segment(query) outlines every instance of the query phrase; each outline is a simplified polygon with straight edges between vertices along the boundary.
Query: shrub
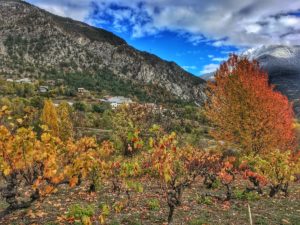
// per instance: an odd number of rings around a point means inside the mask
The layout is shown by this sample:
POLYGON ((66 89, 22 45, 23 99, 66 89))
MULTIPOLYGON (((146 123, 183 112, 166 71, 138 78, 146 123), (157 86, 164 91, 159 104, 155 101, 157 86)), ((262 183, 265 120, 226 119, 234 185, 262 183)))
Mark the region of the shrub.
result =
POLYGON ((153 211, 158 211, 160 208, 160 204, 158 199, 149 199, 147 203, 149 209, 153 211))
POLYGON ((76 110, 85 112, 87 109, 87 107, 85 103, 81 102, 75 102, 73 105, 74 109, 76 110))
POLYGON ((92 111, 98 113, 103 113, 107 110, 111 109, 111 107, 109 103, 103 103, 99 104, 93 104, 92 107, 92 111))
POLYGON ((238 189, 234 191, 234 195, 237 199, 241 200, 245 200, 252 201, 258 200, 260 199, 260 195, 259 197, 258 193, 254 192, 246 192, 242 190, 238 190, 238 189))
POLYGON ((206 219, 201 218, 197 218, 192 220, 189 222, 189 225, 204 225, 209 223, 205 220, 206 219))
POLYGON ((198 204, 200 204, 211 205, 212 203, 212 198, 209 196, 199 196, 197 193, 196 198, 196 200, 198 204))
POLYGON ((121 225, 118 221, 114 220, 110 222, 109 225, 121 225))
POLYGON ((80 222, 76 224, 86 224, 94 214, 94 207, 90 205, 84 206, 78 205, 80 204, 75 204, 70 207, 67 213, 67 217, 69 218, 73 218, 81 221, 80 222))

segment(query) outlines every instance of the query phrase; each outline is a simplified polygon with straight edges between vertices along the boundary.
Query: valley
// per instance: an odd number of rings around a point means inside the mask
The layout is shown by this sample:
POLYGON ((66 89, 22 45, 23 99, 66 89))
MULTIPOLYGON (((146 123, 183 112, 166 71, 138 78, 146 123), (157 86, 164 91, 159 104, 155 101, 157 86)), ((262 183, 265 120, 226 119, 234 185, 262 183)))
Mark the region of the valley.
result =
MULTIPOLYGON (((222 23, 228 23, 238 15, 237 21, 241 22, 251 14, 253 4, 231 12, 218 21, 205 13, 233 8, 238 2, 206 2, 172 1, 166 12, 160 7, 169 1, 94 1, 0 0, 0 224, 41 225, 159 225, 247 225, 299 225, 300 217, 300 46, 286 41, 265 43, 264 38, 257 38, 257 43, 247 42, 247 34, 252 39, 261 32, 261 27, 278 21, 292 31, 298 14, 272 14, 268 21, 252 24, 243 24, 242 30, 234 29, 235 40, 229 35, 223 37, 222 23), (214 22, 200 29, 209 34, 193 32, 202 25, 199 20, 214 22), (104 29, 108 25, 119 30, 114 32, 104 29), (64 16, 79 17, 81 22, 64 16), (195 8, 199 10, 195 15, 189 11, 195 8), (159 56, 168 56, 172 61, 165 60, 159 56), (176 23, 171 26, 166 25, 174 19, 176 23), (179 13, 174 10, 181 4, 179 13), (138 49, 149 49, 148 53, 138 49), (170 52, 164 55, 167 48, 170 52)), ((228 30, 237 27, 239 23, 234 26, 227 24, 228 30)), ((283 40, 293 32, 279 36, 283 40)))

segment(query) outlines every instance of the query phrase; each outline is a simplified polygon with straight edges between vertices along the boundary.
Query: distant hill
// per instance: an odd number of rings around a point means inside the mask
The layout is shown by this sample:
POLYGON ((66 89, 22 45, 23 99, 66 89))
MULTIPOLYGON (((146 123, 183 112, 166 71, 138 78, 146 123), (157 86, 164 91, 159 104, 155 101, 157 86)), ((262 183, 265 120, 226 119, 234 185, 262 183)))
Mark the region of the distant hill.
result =
POLYGON ((82 76, 89 76, 89 80, 95 78, 99 84, 105 78, 103 82, 107 83, 106 87, 113 92, 113 87, 108 88, 109 80, 113 80, 112 84, 116 83, 121 84, 117 89, 124 88, 124 85, 131 85, 130 89, 144 89, 147 85, 147 94, 156 93, 158 88, 161 98, 168 93, 173 96, 184 100, 202 103, 205 97, 204 91, 205 87, 205 81, 185 71, 175 63, 165 61, 154 55, 140 51, 128 45, 126 41, 108 31, 90 26, 84 23, 61 17, 54 15, 39 8, 22 1, 12 0, 0 0, 0 74, 6 77, 20 76, 24 77, 28 76, 41 78, 46 77, 54 77, 58 74, 64 74, 64 76, 71 74, 78 73, 82 76))
POLYGON ((211 72, 209 73, 208 73, 201 75, 201 78, 207 81, 213 81, 214 80, 214 76, 215 72, 211 72))

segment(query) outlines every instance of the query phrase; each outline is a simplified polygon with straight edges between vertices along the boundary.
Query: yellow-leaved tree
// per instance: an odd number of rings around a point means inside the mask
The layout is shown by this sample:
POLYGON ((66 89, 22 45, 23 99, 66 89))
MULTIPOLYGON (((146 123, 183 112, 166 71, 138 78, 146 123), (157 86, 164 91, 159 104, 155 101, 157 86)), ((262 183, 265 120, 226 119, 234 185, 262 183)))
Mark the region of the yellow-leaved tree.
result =
POLYGON ((73 124, 71 118, 71 108, 67 102, 61 102, 57 109, 57 112, 59 120, 58 122, 59 126, 59 136, 61 140, 65 141, 71 138, 73 138, 73 124))
POLYGON ((41 120, 42 124, 47 126, 49 129, 52 135, 56 136, 57 138, 59 135, 59 122, 57 112, 55 107, 53 103, 50 99, 44 101, 44 105, 41 116, 41 120))
MULTIPOLYGON (((13 210, 30 207, 31 203, 43 196, 50 194, 55 188, 56 184, 63 180, 61 165, 59 157, 62 146, 63 143, 57 137, 53 136, 45 130, 42 131, 41 139, 38 139, 37 135, 31 127, 11 128, 0 123, 0 172, 3 178, 3 185, 1 189, 1 194, 8 204, 7 209, 0 214, 0 216, 12 212, 13 210), (24 192, 25 187, 27 191, 24 192)), ((5 117, 10 118, 9 112, 6 107, 2 107, 0 114, 0 120, 5 117)), ((17 119, 17 123, 21 124, 23 120, 17 119)), ((14 120, 10 123, 13 124, 14 120)))
MULTIPOLYGON (((54 192, 58 185, 62 184, 69 183, 71 187, 78 184, 80 180, 90 181, 90 191, 95 191, 96 187, 99 182, 110 174, 111 163, 110 159, 114 151, 111 143, 107 141, 99 145, 94 138, 84 137, 75 141, 71 138, 66 141, 62 141, 58 136, 53 135, 53 126, 51 130, 45 125, 41 125, 42 131, 40 136, 30 127, 23 127, 21 119, 16 119, 18 126, 14 126, 15 121, 10 116, 11 111, 5 106, 0 109, 0 175, 4 178, 2 186, 0 190, 2 196, 8 204, 8 208, 0 213, 0 217, 19 209, 30 207, 33 202, 37 200, 42 196, 46 196, 54 192), (9 126, 4 122, 10 120, 9 126)), ((47 110, 53 113, 53 106, 51 102, 47 102, 45 108, 45 118, 49 119, 51 116, 47 115, 47 110)), ((53 125, 48 121, 49 126, 53 125)))

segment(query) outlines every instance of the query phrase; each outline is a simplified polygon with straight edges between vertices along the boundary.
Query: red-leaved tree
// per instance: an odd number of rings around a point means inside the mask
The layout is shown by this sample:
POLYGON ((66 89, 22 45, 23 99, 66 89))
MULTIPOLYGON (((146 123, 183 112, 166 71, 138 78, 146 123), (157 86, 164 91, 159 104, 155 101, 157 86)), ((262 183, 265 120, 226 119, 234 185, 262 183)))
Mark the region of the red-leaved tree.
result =
POLYGON ((269 84, 267 73, 261 70, 257 62, 248 60, 247 58, 242 58, 232 54, 229 59, 220 66, 215 75, 215 81, 209 84, 209 99, 205 107, 207 116, 214 128, 211 132, 212 136, 217 140, 226 145, 238 149, 244 154, 254 154, 266 153, 278 148, 281 151, 290 150, 294 150, 296 145, 293 124, 294 116, 292 106, 286 97, 279 92, 274 90, 274 86, 269 84))

